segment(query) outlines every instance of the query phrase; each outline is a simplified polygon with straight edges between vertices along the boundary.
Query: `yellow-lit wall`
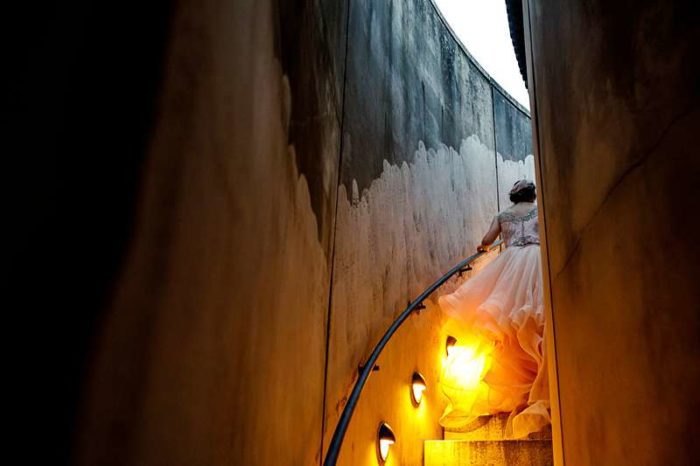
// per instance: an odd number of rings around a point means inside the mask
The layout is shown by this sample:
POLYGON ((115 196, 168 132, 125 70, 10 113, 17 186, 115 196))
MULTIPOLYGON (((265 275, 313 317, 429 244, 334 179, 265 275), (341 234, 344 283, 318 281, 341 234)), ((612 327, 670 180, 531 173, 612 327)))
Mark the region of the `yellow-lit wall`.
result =
MULTIPOLYGON (((446 408, 447 400, 439 386, 446 357, 445 342, 450 332, 450 325, 441 314, 434 298, 426 302, 426 309, 414 315, 399 329, 382 354, 378 363, 379 371, 373 373, 366 385, 346 437, 339 463, 345 465, 372 466, 377 464, 375 436, 380 422, 386 422, 392 427, 398 442, 392 446, 387 465, 422 464, 423 452, 423 440, 442 439, 442 428, 437 421, 446 408), (420 405, 415 406, 410 398, 411 378, 414 371, 418 371, 425 377, 427 387, 420 405)), ((495 253, 476 262, 473 272, 448 282, 441 291, 445 292, 452 289, 488 263, 495 253)))
MULTIPOLYGON (((297 168, 294 145, 288 145, 292 100, 289 82, 276 55, 272 2, 211 1, 180 1, 173 18, 158 115, 143 173, 134 235, 110 304, 96 331, 95 353, 86 388, 76 459, 79 464, 260 465, 308 465, 318 463, 325 360, 325 324, 329 285, 328 252, 321 245, 307 181, 297 168)), ((337 160, 337 148, 329 135, 329 149, 319 148, 318 162, 337 160)))
MULTIPOLYGON (((456 43, 430 3, 298 1, 184 0, 174 2, 151 130, 135 181, 134 225, 110 291, 98 310, 85 361, 74 453, 76 464, 318 465, 360 364, 381 334, 408 302, 461 258, 471 254, 499 205, 500 193, 515 177, 532 174, 529 138, 517 152, 498 149, 512 134, 496 137, 498 121, 528 124, 528 116, 497 89, 456 43), (380 49, 416 58, 431 66, 392 68, 372 54, 380 49), (375 17, 381 25, 364 41, 366 19, 375 17), (391 29, 399 17, 410 18, 404 31, 391 29)), ((446 333, 439 312, 431 301, 421 315, 410 319, 389 345, 367 387, 341 452, 341 464, 376 464, 374 437, 380 419, 390 422, 398 437, 390 464, 421 464, 423 439, 441 437, 437 421, 445 406, 437 383, 446 333), (414 409, 409 398, 409 380, 414 369, 425 373, 429 385, 422 406, 414 409)))
POLYGON ((700 128, 699 89, 697 3, 688 1, 660 1, 636 2, 528 0, 531 24, 533 115, 536 129, 541 175, 541 210, 545 216, 549 278, 556 350, 564 461, 567 466, 688 465, 699 463, 700 362, 700 249, 697 234, 700 222, 695 214, 700 174, 697 140, 700 128))

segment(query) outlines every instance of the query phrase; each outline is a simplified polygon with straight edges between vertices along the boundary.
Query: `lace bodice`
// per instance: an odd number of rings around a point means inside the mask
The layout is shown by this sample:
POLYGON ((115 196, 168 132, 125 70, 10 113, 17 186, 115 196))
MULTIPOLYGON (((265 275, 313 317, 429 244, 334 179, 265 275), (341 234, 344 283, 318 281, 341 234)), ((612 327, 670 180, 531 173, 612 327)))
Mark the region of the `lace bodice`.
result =
POLYGON ((498 214, 498 219, 501 229, 502 238, 507 247, 516 246, 523 246, 533 244, 540 244, 538 224, 538 209, 535 207, 527 213, 521 215, 505 211, 498 214))

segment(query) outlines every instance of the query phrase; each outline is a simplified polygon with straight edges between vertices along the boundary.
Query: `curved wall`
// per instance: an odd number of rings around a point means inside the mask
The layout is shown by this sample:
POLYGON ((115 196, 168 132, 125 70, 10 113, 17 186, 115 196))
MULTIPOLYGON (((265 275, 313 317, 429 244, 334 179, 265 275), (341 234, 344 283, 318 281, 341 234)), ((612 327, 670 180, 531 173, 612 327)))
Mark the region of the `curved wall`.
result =
MULTIPOLYGON (((69 30, 37 32, 47 44, 69 44, 44 47, 47 53, 26 63, 57 60, 67 52, 86 68, 62 68, 70 92, 47 85, 45 93, 83 106, 55 107, 52 122, 26 118, 26 134, 52 130, 59 134, 43 143, 41 173, 51 180, 51 168, 79 158, 57 183, 36 183, 31 169, 17 171, 17 179, 53 202, 36 206, 31 199, 17 199, 18 212, 31 211, 36 222, 21 222, 9 267, 20 306, 17 313, 51 323, 50 335, 36 342, 33 321, 15 327, 37 345, 35 368, 48 358, 56 371, 48 404, 61 406, 54 422, 43 422, 47 447, 40 452, 53 464, 191 464, 300 465, 320 464, 322 437, 328 439, 359 364, 390 321, 415 293, 472 250, 513 179, 532 170, 527 116, 502 94, 458 45, 430 1, 180 0, 157 3, 149 15, 170 19, 156 35, 132 15, 72 16, 100 34, 70 35, 69 30), (118 86, 124 69, 136 83, 144 71, 158 85, 132 97, 139 105, 96 106, 118 86), (133 29, 133 49, 164 56, 160 74, 149 63, 114 63, 98 54, 107 45, 120 58, 123 29, 133 29), (88 148, 79 127, 87 120, 109 122, 111 133, 91 122, 88 148), (79 84, 94 63, 100 66, 87 87, 79 84), (47 257, 62 259, 42 274, 47 257), (31 292, 37 289, 56 290, 45 298, 31 292), (96 218, 101 229, 85 239, 96 218)), ((444 333, 437 311, 431 308, 403 328, 381 362, 382 369, 370 381, 341 456, 343 464, 374 464, 373 433, 380 418, 393 423, 399 438, 392 464, 421 464, 422 439, 440 437, 437 419, 443 405, 436 383, 444 333), (417 411, 408 405, 407 379, 415 368, 427 373, 430 386, 426 403, 417 411)), ((45 98, 20 102, 26 115, 42 114, 45 98)), ((47 381, 37 376, 32 385, 43 387, 47 381)), ((32 95, 31 80, 20 89, 32 95)))
MULTIPOLYGON (((329 440, 358 368, 393 318, 414 297, 455 262, 473 251, 500 205, 505 206, 507 190, 518 177, 534 177, 529 117, 488 78, 460 45, 433 4, 425 0, 349 2, 345 94, 342 128, 342 149, 333 270, 325 417, 325 445, 329 440)), ((398 436, 389 464, 422 464, 423 440, 443 437, 438 421, 446 403, 440 392, 439 381, 446 330, 438 309, 431 302, 425 313, 409 321, 394 338, 379 362, 380 370, 370 378, 345 441, 339 462, 349 465, 374 464, 374 433, 382 419, 390 423, 398 436), (425 403, 415 410, 408 395, 410 376, 415 369, 425 374, 428 384, 425 403)))
POLYGON ((559 388, 564 465, 700 465, 698 413, 700 409, 700 288, 698 282, 700 255, 697 234, 700 222, 695 214, 700 168, 696 142, 700 126, 700 62, 696 55, 700 36, 697 3, 688 0, 635 2, 527 0, 531 25, 531 88, 536 98, 534 108, 542 189, 541 210, 544 214, 559 388))

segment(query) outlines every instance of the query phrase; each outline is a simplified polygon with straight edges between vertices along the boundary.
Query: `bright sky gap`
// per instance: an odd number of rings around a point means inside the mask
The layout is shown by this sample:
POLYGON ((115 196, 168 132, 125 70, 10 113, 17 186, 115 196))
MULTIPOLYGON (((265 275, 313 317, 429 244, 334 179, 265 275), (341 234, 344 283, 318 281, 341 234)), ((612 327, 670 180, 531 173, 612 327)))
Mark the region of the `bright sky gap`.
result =
POLYGON ((455 33, 471 54, 490 75, 501 86, 522 105, 529 110, 529 96, 520 74, 510 36, 506 8, 504 0, 434 0, 455 33))

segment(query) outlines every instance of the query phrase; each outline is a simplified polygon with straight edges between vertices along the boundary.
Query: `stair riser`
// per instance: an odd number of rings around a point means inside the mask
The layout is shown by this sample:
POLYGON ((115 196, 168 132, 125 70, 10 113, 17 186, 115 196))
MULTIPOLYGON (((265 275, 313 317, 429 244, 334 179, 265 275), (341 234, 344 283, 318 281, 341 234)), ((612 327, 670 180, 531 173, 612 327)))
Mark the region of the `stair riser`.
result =
POLYGON ((441 441, 426 441, 424 447, 424 466, 553 466, 551 446, 551 440, 532 440, 468 441, 457 441, 443 440, 441 441))
MULTIPOLYGON (((443 437, 446 440, 461 440, 478 441, 501 440, 506 439, 505 435, 507 422, 509 415, 505 413, 492 416, 484 417, 480 417, 463 428, 456 430, 445 429, 443 437)), ((551 440, 551 426, 547 426, 541 431, 529 435, 527 440, 551 440)))

